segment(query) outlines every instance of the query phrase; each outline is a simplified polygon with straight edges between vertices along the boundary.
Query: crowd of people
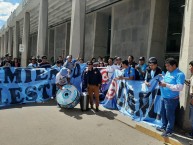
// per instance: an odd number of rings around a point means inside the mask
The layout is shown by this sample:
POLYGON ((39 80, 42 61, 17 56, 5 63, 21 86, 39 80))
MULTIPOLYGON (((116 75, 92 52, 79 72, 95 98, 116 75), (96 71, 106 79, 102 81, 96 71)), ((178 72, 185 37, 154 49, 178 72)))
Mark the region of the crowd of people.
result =
MULTIPOLYGON (((89 95, 91 108, 93 109, 93 92, 95 95, 96 103, 96 111, 99 111, 99 89, 101 85, 102 81, 102 77, 97 67, 105 67, 107 71, 109 79, 111 79, 115 70, 122 70, 123 75, 112 79, 119 80, 142 80, 149 88, 151 85, 150 80, 158 75, 162 76, 163 80, 159 82, 160 88, 160 92, 162 97, 161 104, 161 110, 162 126, 157 128, 157 130, 162 131, 162 136, 167 137, 171 136, 173 132, 174 125, 175 119, 175 111, 179 103, 179 92, 183 90, 184 83, 190 87, 190 94, 191 98, 190 105, 190 118, 192 122, 192 129, 193 127, 193 76, 189 79, 185 79, 184 73, 178 69, 178 65, 177 61, 173 58, 169 58, 165 60, 165 67, 167 71, 164 75, 162 69, 158 66, 158 62, 155 57, 151 57, 147 60, 148 64, 146 64, 145 57, 141 56, 138 60, 138 64, 134 61, 134 57, 129 54, 128 59, 124 60, 120 57, 110 58, 106 61, 105 57, 103 58, 99 56, 97 60, 93 58, 89 61, 85 63, 84 60, 81 58, 74 59, 71 54, 64 59, 61 55, 58 57, 54 65, 51 65, 48 61, 46 56, 42 56, 40 60, 35 57, 32 57, 27 67, 30 68, 50 68, 57 69, 59 73, 57 74, 56 79, 56 84, 60 90, 64 84, 70 83, 70 74, 73 69, 77 63, 81 64, 84 63, 87 65, 87 70, 84 72, 86 77, 85 80, 87 83, 87 90, 89 95)), ((15 58, 12 61, 12 55, 6 54, 4 59, 1 62, 1 67, 20 67, 19 59, 15 58)), ((190 61, 189 68, 192 75, 193 73, 193 61, 190 61)), ((193 128, 189 136, 193 137, 193 128)))

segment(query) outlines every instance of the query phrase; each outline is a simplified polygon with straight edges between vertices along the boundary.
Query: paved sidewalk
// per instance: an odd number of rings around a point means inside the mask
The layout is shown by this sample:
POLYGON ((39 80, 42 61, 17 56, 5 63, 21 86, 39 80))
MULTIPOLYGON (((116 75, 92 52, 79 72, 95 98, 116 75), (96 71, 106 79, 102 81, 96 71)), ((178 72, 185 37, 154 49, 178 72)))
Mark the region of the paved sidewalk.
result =
MULTIPOLYGON (((139 131, 143 132, 143 133, 152 137, 158 140, 168 144, 175 145, 189 145, 189 143, 191 140, 191 139, 176 133, 171 137, 167 138, 163 138, 161 135, 161 132, 157 131, 155 128, 155 127, 149 125, 142 122, 138 122, 134 121, 128 116, 126 116, 117 110, 111 110, 114 114, 118 114, 115 116, 114 117, 115 119, 139 131)), ((105 112, 109 109, 103 108, 105 107, 100 106, 100 110, 105 112)), ((110 117, 112 115, 110 114, 104 114, 110 117)))

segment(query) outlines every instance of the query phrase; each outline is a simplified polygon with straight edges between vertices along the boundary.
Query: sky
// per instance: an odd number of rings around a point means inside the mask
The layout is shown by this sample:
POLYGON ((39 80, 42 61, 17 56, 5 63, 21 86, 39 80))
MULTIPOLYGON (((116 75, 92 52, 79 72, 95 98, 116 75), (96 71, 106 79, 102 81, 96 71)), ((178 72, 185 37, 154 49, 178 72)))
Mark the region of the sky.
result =
POLYGON ((22 0, 0 0, 0 28, 2 27, 9 17, 11 13, 12 12, 14 11, 22 0))

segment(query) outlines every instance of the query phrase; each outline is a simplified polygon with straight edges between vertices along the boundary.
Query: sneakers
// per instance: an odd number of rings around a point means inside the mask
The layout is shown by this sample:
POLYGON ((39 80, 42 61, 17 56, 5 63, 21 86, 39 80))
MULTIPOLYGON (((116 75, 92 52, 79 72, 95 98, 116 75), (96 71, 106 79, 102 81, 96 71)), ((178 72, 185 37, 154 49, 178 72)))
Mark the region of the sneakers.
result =
POLYGON ((166 128, 164 127, 156 127, 156 131, 157 130, 161 132, 165 132, 166 130, 166 128))
POLYGON ((166 132, 163 132, 161 136, 164 137, 171 137, 173 135, 172 132, 168 131, 164 131, 166 132))

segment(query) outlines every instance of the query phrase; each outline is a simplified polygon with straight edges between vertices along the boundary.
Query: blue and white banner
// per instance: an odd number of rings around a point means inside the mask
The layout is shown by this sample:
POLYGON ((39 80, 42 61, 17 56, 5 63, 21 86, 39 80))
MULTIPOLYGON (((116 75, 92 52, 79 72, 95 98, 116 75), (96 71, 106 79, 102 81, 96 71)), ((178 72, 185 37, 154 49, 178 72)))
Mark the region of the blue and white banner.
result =
POLYGON ((0 70, 0 106, 6 106, 10 104, 14 104, 32 102, 42 102, 49 99, 56 91, 55 81, 55 77, 58 72, 57 70, 53 69, 47 69, 41 68, 37 69, 19 68, 1 67, 0 70))
MULTIPOLYGON (((98 68, 101 72, 102 76, 102 82, 101 93, 106 94, 105 100, 102 102, 103 106, 109 109, 119 109, 123 113, 131 117, 135 120, 140 121, 147 121, 156 124, 160 117, 160 102, 161 98, 157 79, 162 79, 158 76, 150 81, 151 86, 149 87, 146 86, 143 81, 135 81, 115 80, 108 77, 106 68, 98 68)), ((48 69, 40 68, 36 69, 20 68, 0 67, 0 107, 5 106, 12 104, 16 104, 32 102, 43 102, 50 99, 50 97, 55 95, 56 93, 55 77, 58 72, 56 69, 48 69)), ((82 74, 86 67, 86 64, 78 64, 72 72, 71 77, 71 82, 81 93, 82 89, 82 74)), ((119 70, 116 70, 113 76, 115 77, 119 76, 123 74, 123 72, 119 70)))
MULTIPOLYGON (((117 109, 121 112, 133 118, 134 120, 139 121, 147 121, 154 124, 158 124, 160 119, 160 106, 161 96, 159 88, 157 79, 162 79, 160 78, 162 77, 158 76, 156 77, 150 81, 151 86, 147 87, 143 81, 136 81, 116 80, 112 80, 112 83, 111 83, 108 91, 104 101, 102 103, 105 108, 112 109, 117 109)), ((123 72, 116 70, 114 76, 115 74, 115 77, 122 75, 123 72)))
MULTIPOLYGON (((48 100, 53 96, 55 96, 56 92, 55 78, 57 73, 58 73, 58 70, 54 69, 34 68, 35 69, 25 68, 4 67, 0 67, 0 107, 5 106, 12 104, 16 104, 34 102, 43 102, 48 100)), ((85 64, 77 64, 75 68, 73 70, 71 74, 71 82, 81 93, 81 75, 86 66, 85 64)))

